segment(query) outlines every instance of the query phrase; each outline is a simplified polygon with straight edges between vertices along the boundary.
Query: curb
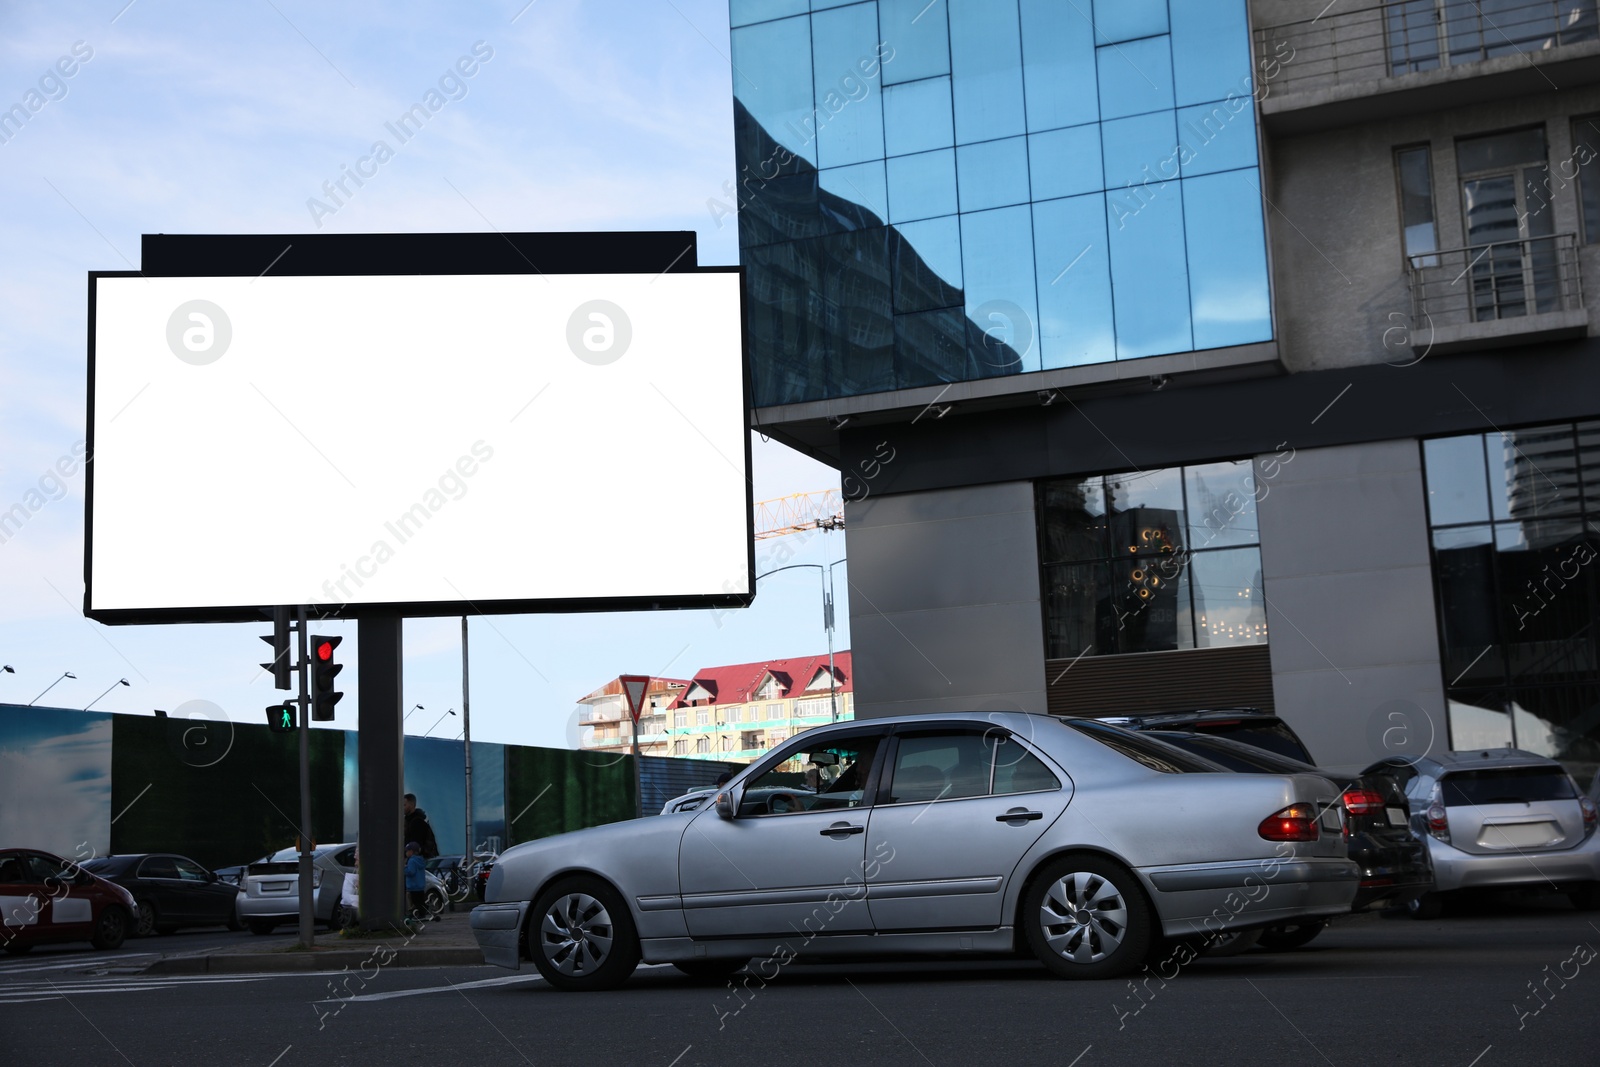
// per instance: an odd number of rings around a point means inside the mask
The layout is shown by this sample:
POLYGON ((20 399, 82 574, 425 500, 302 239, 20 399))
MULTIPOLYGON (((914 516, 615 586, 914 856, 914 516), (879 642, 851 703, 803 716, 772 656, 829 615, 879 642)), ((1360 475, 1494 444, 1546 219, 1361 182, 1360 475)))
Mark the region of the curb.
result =
MULTIPOLYGON (((379 942, 369 949, 320 951, 309 953, 227 953, 159 959, 143 969, 140 974, 219 974, 336 971, 359 968, 373 963, 374 951, 384 946, 379 942)), ((407 966, 418 967, 475 966, 484 964, 482 951, 475 947, 427 947, 392 950, 392 957, 384 963, 384 967, 407 966)))

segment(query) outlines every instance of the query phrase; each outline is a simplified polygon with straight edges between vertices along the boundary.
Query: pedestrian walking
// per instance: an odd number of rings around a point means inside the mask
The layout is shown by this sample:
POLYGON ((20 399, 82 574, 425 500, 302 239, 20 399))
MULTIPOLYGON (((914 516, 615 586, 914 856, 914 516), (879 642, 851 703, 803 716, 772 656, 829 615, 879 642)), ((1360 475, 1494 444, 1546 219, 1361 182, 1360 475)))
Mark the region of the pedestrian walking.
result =
POLYGON ((426 920, 428 914, 425 900, 426 880, 426 871, 425 862, 421 854, 421 845, 414 841, 408 841, 405 847, 406 860, 404 870, 405 886, 410 906, 410 914, 407 920, 408 925, 417 925, 426 920))
POLYGON ((359 923, 359 848, 353 853, 353 860, 357 869, 344 875, 341 895, 340 936, 347 937, 356 929, 359 923))
POLYGON ((404 824, 405 840, 419 844, 423 859, 435 858, 440 854, 435 835, 424 811, 417 807, 415 794, 407 793, 404 797, 404 824))

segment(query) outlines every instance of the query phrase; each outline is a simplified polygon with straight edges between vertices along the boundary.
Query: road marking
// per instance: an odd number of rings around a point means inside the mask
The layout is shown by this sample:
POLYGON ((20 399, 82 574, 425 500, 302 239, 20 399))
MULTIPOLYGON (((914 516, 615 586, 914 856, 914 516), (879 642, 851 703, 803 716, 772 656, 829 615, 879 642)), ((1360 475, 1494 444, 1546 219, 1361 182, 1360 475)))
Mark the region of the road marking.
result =
POLYGON ((320 998, 317 1003, 334 1002, 346 1003, 361 1002, 372 1002, 442 992, 455 992, 464 990, 530 983, 544 980, 537 974, 528 975, 514 974, 505 976, 464 983, 450 984, 344 997, 320 998))

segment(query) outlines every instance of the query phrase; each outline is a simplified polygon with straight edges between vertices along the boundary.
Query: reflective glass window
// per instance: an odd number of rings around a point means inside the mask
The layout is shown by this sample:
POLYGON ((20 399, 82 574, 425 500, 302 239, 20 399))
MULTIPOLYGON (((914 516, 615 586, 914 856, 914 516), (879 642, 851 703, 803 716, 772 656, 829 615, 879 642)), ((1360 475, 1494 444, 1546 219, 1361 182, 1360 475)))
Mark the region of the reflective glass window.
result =
POLYGON ((956 134, 958 144, 1026 133, 1017 0, 948 0, 956 134))
POLYGON ((893 50, 884 54, 883 77, 885 85, 950 74, 950 56, 947 15, 942 2, 930 5, 927 0, 878 0, 879 37, 893 50))
POLYGON ((915 153, 948 147, 954 145, 954 136, 949 77, 937 77, 909 83, 886 85, 883 92, 883 99, 886 151, 891 156, 915 153))
POLYGON ((1140 191, 1145 198, 1135 211, 1126 210, 1113 194, 1108 194, 1108 231, 1119 359, 1169 352, 1188 351, 1192 346, 1190 323, 1188 267, 1185 255, 1183 208, 1177 181, 1158 187, 1152 186, 1140 191))
POLYGON ((1247 460, 1186 467, 1185 474, 1190 548, 1196 550, 1234 545, 1260 543, 1253 464, 1247 460))
POLYGON ((984 733, 984 744, 993 750, 993 778, 992 793, 1000 795, 1060 789, 1061 784, 1055 774, 1036 756, 1026 750, 1020 742, 1004 734, 991 730, 984 733))
POLYGON ((1161 556, 1112 562, 1112 584, 1117 653, 1169 651, 1195 647, 1190 598, 1190 567, 1194 557, 1161 556))
POLYGON ((734 94, 737 101, 770 137, 811 164, 817 163, 813 109, 810 18, 802 17, 762 23, 733 30, 731 36, 734 94))
POLYGON ((1095 123, 1029 135, 1028 141, 1028 162, 1033 199, 1041 201, 1099 191, 1105 187, 1101 155, 1100 131, 1095 123))
POLYGON ((1244 98, 1178 109, 1177 117, 1181 172, 1185 177, 1256 166, 1256 136, 1249 98, 1244 98))
POLYGON ((955 306, 963 304, 961 261, 960 229, 958 217, 950 216, 897 225, 890 237, 894 276, 894 309, 897 313, 955 306))
POLYGON ((1404 254, 1418 267, 1438 266, 1438 257, 1424 254, 1438 251, 1438 243, 1432 184, 1430 149, 1425 146, 1396 152, 1396 164, 1398 176, 1404 254))
POLYGON ((1167 0, 1093 0, 1092 11, 1097 44, 1120 42, 1166 33, 1168 29, 1167 0))
POLYGON ((1182 468, 1165 468, 1111 475, 1107 479, 1108 504, 1111 517, 1111 543, 1113 556, 1125 558, 1135 555, 1172 554, 1183 549, 1186 522, 1183 498, 1182 468))
POLYGON ((1562 424, 1486 435, 1492 517, 1496 519, 1536 519, 1541 517, 1577 513, 1581 506, 1576 444, 1571 424, 1562 424))
POLYGON ((1433 535, 1436 580, 1438 584, 1440 623, 1444 644, 1443 667, 1449 677, 1468 684, 1479 684, 1504 678, 1504 662, 1498 644, 1493 535, 1492 528, 1485 525, 1436 530, 1433 535))
POLYGON ((1081 8, 1054 0, 1021 0, 1020 7, 1027 120, 1027 128, 1032 132, 1093 122, 1100 117, 1093 28, 1081 8))
POLYGON ((987 375, 1040 369, 1037 341, 1031 210, 1024 205, 961 215, 963 266, 967 315, 983 333, 983 346, 977 356, 987 375))
POLYGON ((735 27, 782 17, 804 13, 809 10, 808 0, 729 0, 730 24, 735 27))
POLYGON ((1573 154, 1557 168, 1562 178, 1569 178, 1576 172, 1578 184, 1583 237, 1586 244, 1600 243, 1600 116, 1591 115, 1575 119, 1572 124, 1573 154))
POLYGON ((1100 123, 1105 189, 1112 191, 1134 189, 1118 198, 1133 209, 1161 184, 1180 177, 1181 153, 1178 147, 1174 112, 1164 111, 1100 123))
POLYGON ((988 795, 992 770, 992 749, 981 732, 911 735, 901 735, 891 783, 891 802, 927 802, 988 795))
POLYGON ((1096 49, 1101 114, 1105 118, 1114 118, 1174 107, 1173 79, 1169 40, 1165 37, 1151 37, 1125 43, 1106 45, 1096 49))
POLYGON ((883 158, 884 151, 876 10, 872 4, 860 4, 818 13, 811 17, 814 91, 816 108, 818 157, 821 166, 830 167, 883 158))
POLYGON ((957 149, 957 173, 960 210, 966 212, 1026 203, 1029 199, 1029 164, 1026 138, 1018 137, 961 146, 957 149))
POLYGON ((1435 526, 1459 523, 1488 521, 1489 513, 1483 438, 1479 435, 1428 440, 1424 442, 1424 452, 1430 523, 1435 526))
POLYGON ((1592 515, 1600 515, 1600 421, 1579 422, 1576 427, 1577 449, 1576 465, 1578 469, 1586 510, 1592 515))
POLYGON ((1045 568, 1045 585, 1047 628, 1047 658, 1073 658, 1083 654, 1114 654, 1116 650, 1116 616, 1112 605, 1109 563, 1051 565, 1045 568))
POLYGON ((1098 476, 1079 479, 1056 479, 1043 483, 1040 492, 1040 509, 1042 529, 1041 550, 1046 563, 1102 559, 1108 557, 1109 547, 1103 479, 1098 476))
POLYGON ((975 326, 969 322, 961 308, 947 308, 918 313, 899 314, 894 317, 895 340, 894 367, 896 387, 905 388, 971 379, 986 376, 976 365, 971 353, 981 349, 975 326))
POLYGON ((1179 106, 1226 99, 1231 94, 1246 98, 1253 127, 1252 62, 1245 0, 1170 0, 1171 40, 1176 102, 1179 106))
POLYGON ((1260 643, 1267 641, 1265 601, 1261 588, 1261 568, 1259 548, 1252 547, 1195 553, 1189 561, 1196 620, 1196 643, 1200 648, 1260 643))
POLYGON ((1457 140, 1458 169, 1463 175, 1545 162, 1546 157, 1544 130, 1541 126, 1527 129, 1490 134, 1457 140))
POLYGON ((865 209, 873 217, 865 220, 869 223, 886 221, 888 216, 885 164, 881 159, 861 164, 820 170, 818 177, 820 189, 849 200, 865 209))
POLYGON ((933 152, 890 158, 887 162, 887 175, 890 221, 896 223, 953 214, 957 211, 957 195, 954 150, 947 149, 933 152))
POLYGON ((1194 348, 1203 349, 1263 341, 1271 338, 1271 316, 1261 202, 1255 168, 1183 180, 1182 185, 1194 348))
POLYGON ((1104 194, 1096 194, 1039 202, 1033 204, 1041 366, 1048 369, 1115 359, 1115 336, 1104 194))

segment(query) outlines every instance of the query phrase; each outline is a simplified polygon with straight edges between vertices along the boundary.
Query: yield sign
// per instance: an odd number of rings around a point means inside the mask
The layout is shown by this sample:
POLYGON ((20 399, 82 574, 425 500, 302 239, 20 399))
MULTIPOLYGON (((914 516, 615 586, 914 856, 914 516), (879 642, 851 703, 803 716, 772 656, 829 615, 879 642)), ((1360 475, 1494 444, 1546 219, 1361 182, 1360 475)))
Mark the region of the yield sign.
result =
POLYGON ((637 725, 641 709, 643 698, 649 682, 648 676, 621 676, 619 677, 633 722, 637 725))

